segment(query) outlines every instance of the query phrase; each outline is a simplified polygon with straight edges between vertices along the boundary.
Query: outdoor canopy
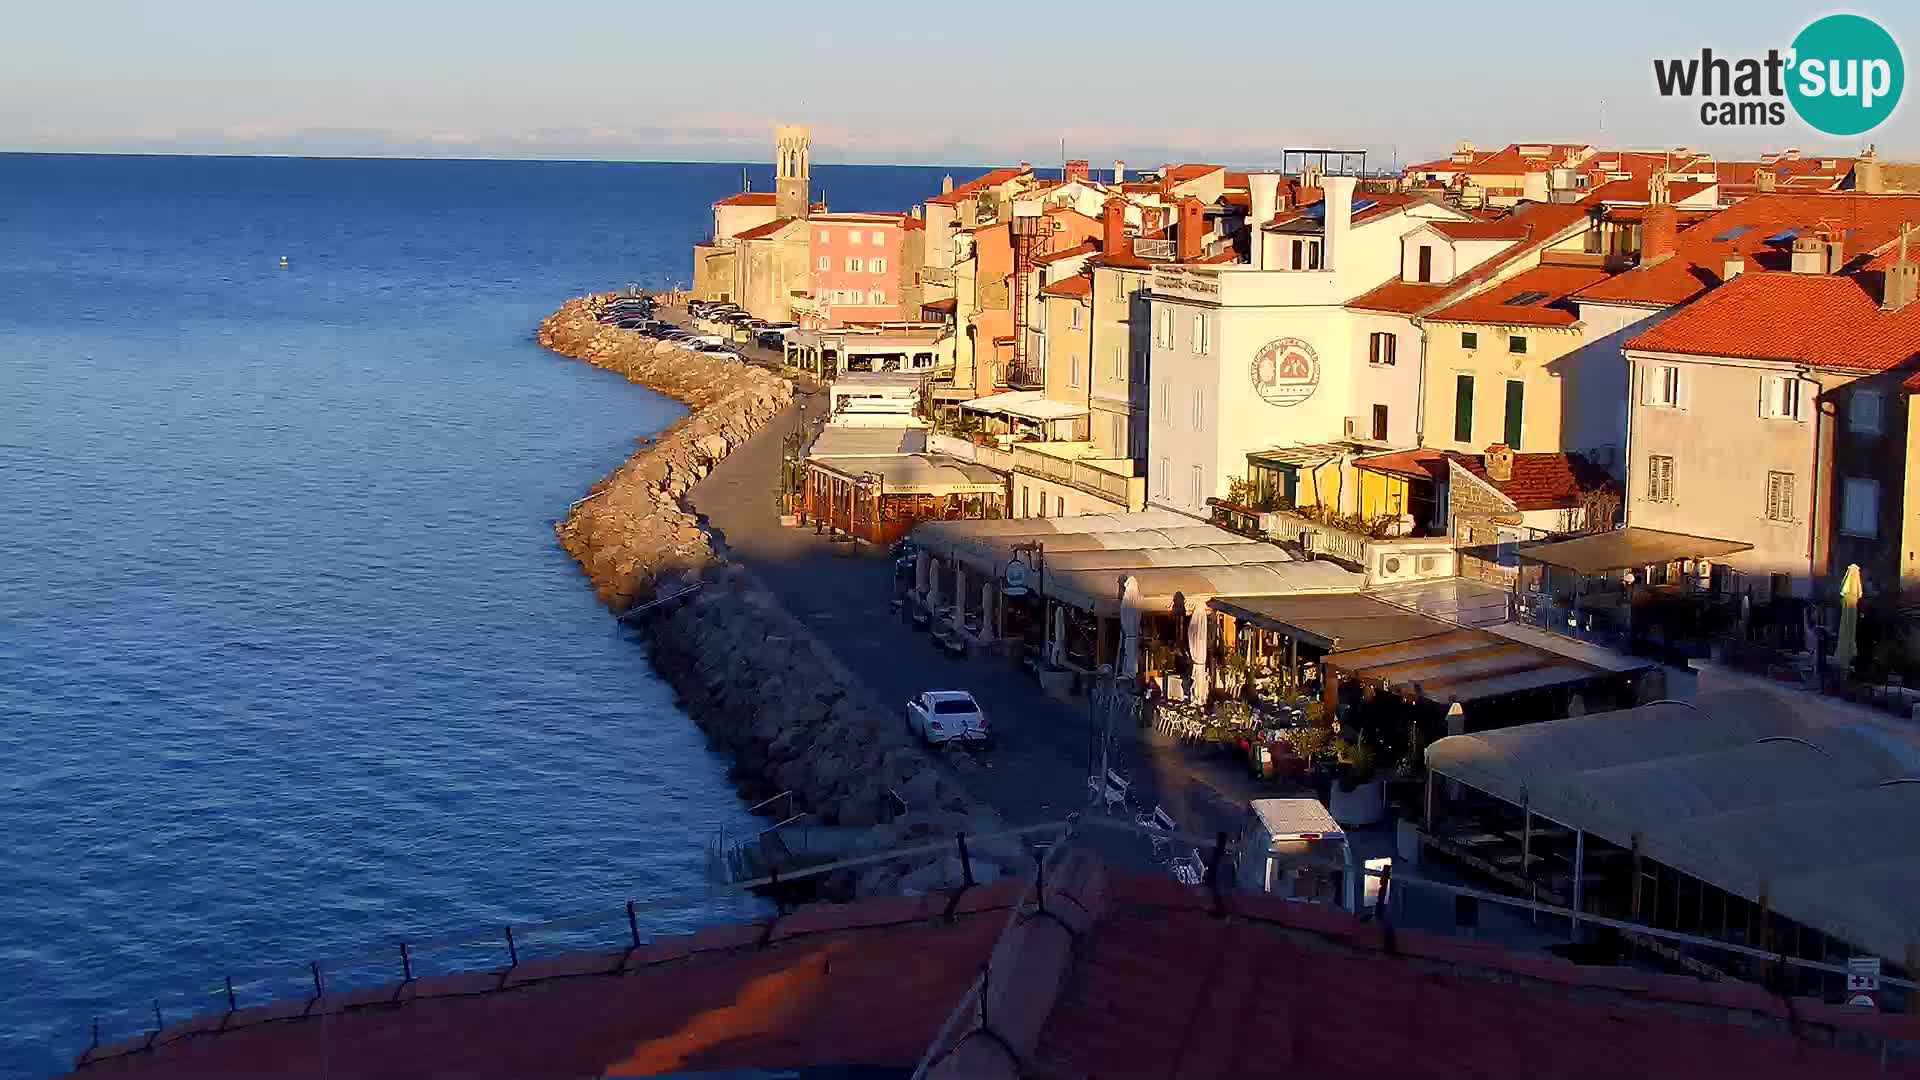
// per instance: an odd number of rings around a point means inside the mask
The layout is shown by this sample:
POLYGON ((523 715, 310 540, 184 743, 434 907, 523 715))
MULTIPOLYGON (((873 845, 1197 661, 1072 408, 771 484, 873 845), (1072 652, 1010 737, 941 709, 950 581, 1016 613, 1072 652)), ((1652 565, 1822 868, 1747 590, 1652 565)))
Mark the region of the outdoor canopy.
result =
POLYGON ((1752 549, 1749 543, 1629 526, 1621 529, 1560 541, 1518 546, 1513 555, 1522 560, 1560 567, 1582 574, 1596 574, 1689 559, 1711 559, 1752 549))
POLYGON ((1364 581, 1364 577, 1328 561, 1249 564, 1237 566, 1135 569, 1131 570, 1078 570, 1047 573, 1046 594, 1061 602, 1099 616, 1112 617, 1119 612, 1119 583, 1122 575, 1133 579, 1139 590, 1139 610, 1149 614, 1165 614, 1174 611, 1176 596, 1181 598, 1188 613, 1203 611, 1207 602, 1218 595, 1271 595, 1311 592, 1358 592, 1364 581))
POLYGON ((1695 705, 1672 702, 1441 739, 1426 750, 1432 772, 1492 795, 1566 827, 1586 831, 1679 871, 1769 908, 1801 924, 1903 963, 1906 948, 1920 939, 1920 807, 1920 745, 1893 724, 1872 718, 1815 721, 1798 713, 1782 698, 1765 690, 1746 690, 1703 696, 1695 705))

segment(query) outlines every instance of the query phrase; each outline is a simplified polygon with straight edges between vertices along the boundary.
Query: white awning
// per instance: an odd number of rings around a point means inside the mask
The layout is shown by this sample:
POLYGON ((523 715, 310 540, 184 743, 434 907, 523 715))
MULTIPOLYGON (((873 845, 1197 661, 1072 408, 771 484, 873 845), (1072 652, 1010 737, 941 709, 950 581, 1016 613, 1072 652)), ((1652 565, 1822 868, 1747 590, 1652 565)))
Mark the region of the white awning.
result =
POLYGON ((1011 404, 1005 407, 1005 412, 1009 415, 1044 422, 1081 417, 1089 414, 1088 408, 1041 397, 1035 400, 1011 404))
POLYGON ((1702 696, 1695 705, 1670 702, 1441 739, 1426 751, 1431 771, 1530 810, 1565 827, 1587 831, 1731 893, 1758 902, 1763 895, 1773 911, 1802 924, 1903 964, 1907 947, 1920 941, 1920 797, 1920 741, 1894 721, 1840 719, 1804 712, 1769 690, 1744 690, 1702 696))

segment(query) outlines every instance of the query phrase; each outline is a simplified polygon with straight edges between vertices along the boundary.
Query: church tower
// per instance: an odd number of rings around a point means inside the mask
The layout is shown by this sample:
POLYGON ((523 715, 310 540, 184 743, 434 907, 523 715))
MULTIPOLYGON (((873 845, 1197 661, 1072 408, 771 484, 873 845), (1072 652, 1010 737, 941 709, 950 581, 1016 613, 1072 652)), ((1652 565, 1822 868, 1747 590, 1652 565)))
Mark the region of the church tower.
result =
POLYGON ((810 128, 784 125, 776 128, 776 216, 782 218, 807 217, 810 207, 810 128))

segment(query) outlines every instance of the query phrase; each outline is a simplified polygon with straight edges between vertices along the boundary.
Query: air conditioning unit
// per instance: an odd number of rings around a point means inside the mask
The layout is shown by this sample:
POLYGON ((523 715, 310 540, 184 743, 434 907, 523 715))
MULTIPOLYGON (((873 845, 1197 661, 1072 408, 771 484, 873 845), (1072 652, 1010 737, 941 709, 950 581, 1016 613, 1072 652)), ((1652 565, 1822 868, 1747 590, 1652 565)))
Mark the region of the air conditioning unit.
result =
POLYGON ((1345 438, 1359 440, 1370 440, 1372 436, 1372 424, 1370 418, 1361 416, 1350 416, 1345 418, 1344 424, 1345 438))

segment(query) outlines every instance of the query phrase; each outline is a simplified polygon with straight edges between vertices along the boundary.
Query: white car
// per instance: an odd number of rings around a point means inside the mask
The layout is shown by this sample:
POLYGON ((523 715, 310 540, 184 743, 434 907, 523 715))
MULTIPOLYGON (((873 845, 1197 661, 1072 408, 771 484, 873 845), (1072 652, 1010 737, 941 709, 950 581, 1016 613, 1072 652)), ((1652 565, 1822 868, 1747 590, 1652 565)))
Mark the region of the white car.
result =
POLYGON ((907 703, 906 720, 908 731, 931 745, 959 741, 971 744, 989 745, 992 737, 988 721, 983 711, 969 692, 960 690, 935 690, 922 693, 907 703))

